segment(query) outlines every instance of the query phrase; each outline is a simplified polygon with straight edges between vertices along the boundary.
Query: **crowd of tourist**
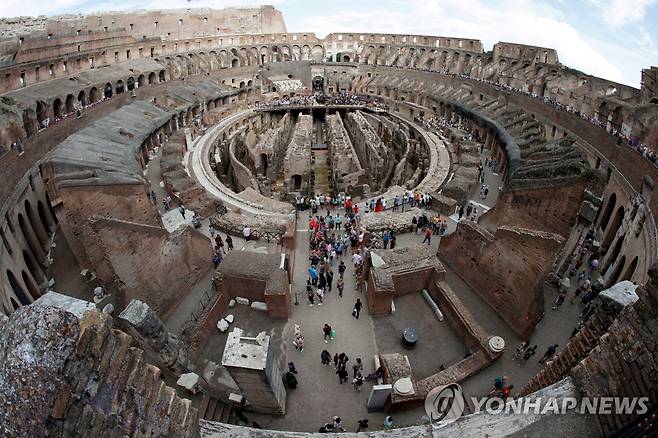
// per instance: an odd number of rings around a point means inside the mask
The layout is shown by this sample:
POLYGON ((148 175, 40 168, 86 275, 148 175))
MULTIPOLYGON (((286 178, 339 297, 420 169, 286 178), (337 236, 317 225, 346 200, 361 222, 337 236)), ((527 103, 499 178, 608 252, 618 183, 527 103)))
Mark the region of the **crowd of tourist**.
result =
POLYGON ((388 107, 378 100, 369 96, 359 95, 343 91, 333 94, 318 94, 283 97, 267 102, 260 102, 255 105, 256 109, 272 109, 283 108, 293 106, 325 106, 332 105, 355 106, 360 106, 385 110, 388 107))

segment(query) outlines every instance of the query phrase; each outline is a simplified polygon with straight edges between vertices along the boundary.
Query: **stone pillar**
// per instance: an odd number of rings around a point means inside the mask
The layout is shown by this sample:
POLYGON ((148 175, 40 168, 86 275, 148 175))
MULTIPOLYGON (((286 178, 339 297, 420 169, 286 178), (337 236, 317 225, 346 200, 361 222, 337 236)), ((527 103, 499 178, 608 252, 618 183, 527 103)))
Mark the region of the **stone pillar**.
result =
POLYGON ((245 337, 243 329, 235 328, 228 336, 221 364, 226 368, 246 399, 251 410, 262 413, 271 414, 285 414, 286 393, 277 360, 270 345, 270 337, 263 332, 255 337, 245 337))
POLYGON ((161 366, 177 375, 184 373, 189 371, 187 356, 184 344, 179 336, 166 331, 162 322, 158 316, 147 304, 133 299, 130 303, 118 317, 119 322, 133 337, 141 348, 155 355, 161 366))

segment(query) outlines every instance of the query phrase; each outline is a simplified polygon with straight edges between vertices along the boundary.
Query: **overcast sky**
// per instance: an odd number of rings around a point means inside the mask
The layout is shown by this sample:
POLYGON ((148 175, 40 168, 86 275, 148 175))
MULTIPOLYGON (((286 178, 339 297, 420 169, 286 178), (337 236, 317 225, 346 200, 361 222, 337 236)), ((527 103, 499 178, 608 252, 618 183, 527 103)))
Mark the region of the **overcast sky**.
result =
MULTIPOLYGON (((641 69, 658 64, 658 0, 394 0, 271 0, 266 2, 282 10, 289 32, 315 32, 319 37, 331 32, 359 32, 408 33, 481 39, 488 51, 499 40, 555 48, 563 64, 604 78, 639 87, 641 69)), ((262 3, 257 1, 213 0, 122 0, 111 1, 104 0, 3 0, 0 4, 0 17, 145 8, 252 6, 262 3)))

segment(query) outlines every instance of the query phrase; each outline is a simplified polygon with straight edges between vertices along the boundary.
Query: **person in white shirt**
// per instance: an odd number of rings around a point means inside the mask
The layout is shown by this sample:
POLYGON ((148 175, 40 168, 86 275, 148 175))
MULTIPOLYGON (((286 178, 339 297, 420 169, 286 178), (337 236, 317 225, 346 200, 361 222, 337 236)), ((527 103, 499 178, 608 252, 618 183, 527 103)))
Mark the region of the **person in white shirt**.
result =
POLYGON ((245 240, 249 241, 251 236, 251 228, 247 225, 245 225, 243 229, 243 235, 245 239, 245 240))

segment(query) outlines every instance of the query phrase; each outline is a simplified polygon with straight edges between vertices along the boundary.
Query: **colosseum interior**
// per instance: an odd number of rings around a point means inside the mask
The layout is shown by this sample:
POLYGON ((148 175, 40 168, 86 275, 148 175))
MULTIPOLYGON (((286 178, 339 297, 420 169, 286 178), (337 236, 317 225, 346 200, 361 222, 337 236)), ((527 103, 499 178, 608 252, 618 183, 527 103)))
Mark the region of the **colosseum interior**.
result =
POLYGON ((486 52, 480 40, 419 35, 288 32, 281 12, 269 5, 248 9, 189 9, 1 19, 0 62, 0 307, 0 432, 7 437, 69 436, 306 437, 319 431, 372 436, 655 436, 658 387, 658 249, 656 240, 658 116, 657 67, 646 68, 641 90, 562 66, 554 49, 501 41, 486 52), (605 397, 642 398, 645 409, 607 413, 478 413, 472 398, 491 397, 501 408, 519 400, 578 400, 605 397), (441 388, 458 388, 466 402, 460 419, 439 424, 428 413, 426 401, 441 388))

